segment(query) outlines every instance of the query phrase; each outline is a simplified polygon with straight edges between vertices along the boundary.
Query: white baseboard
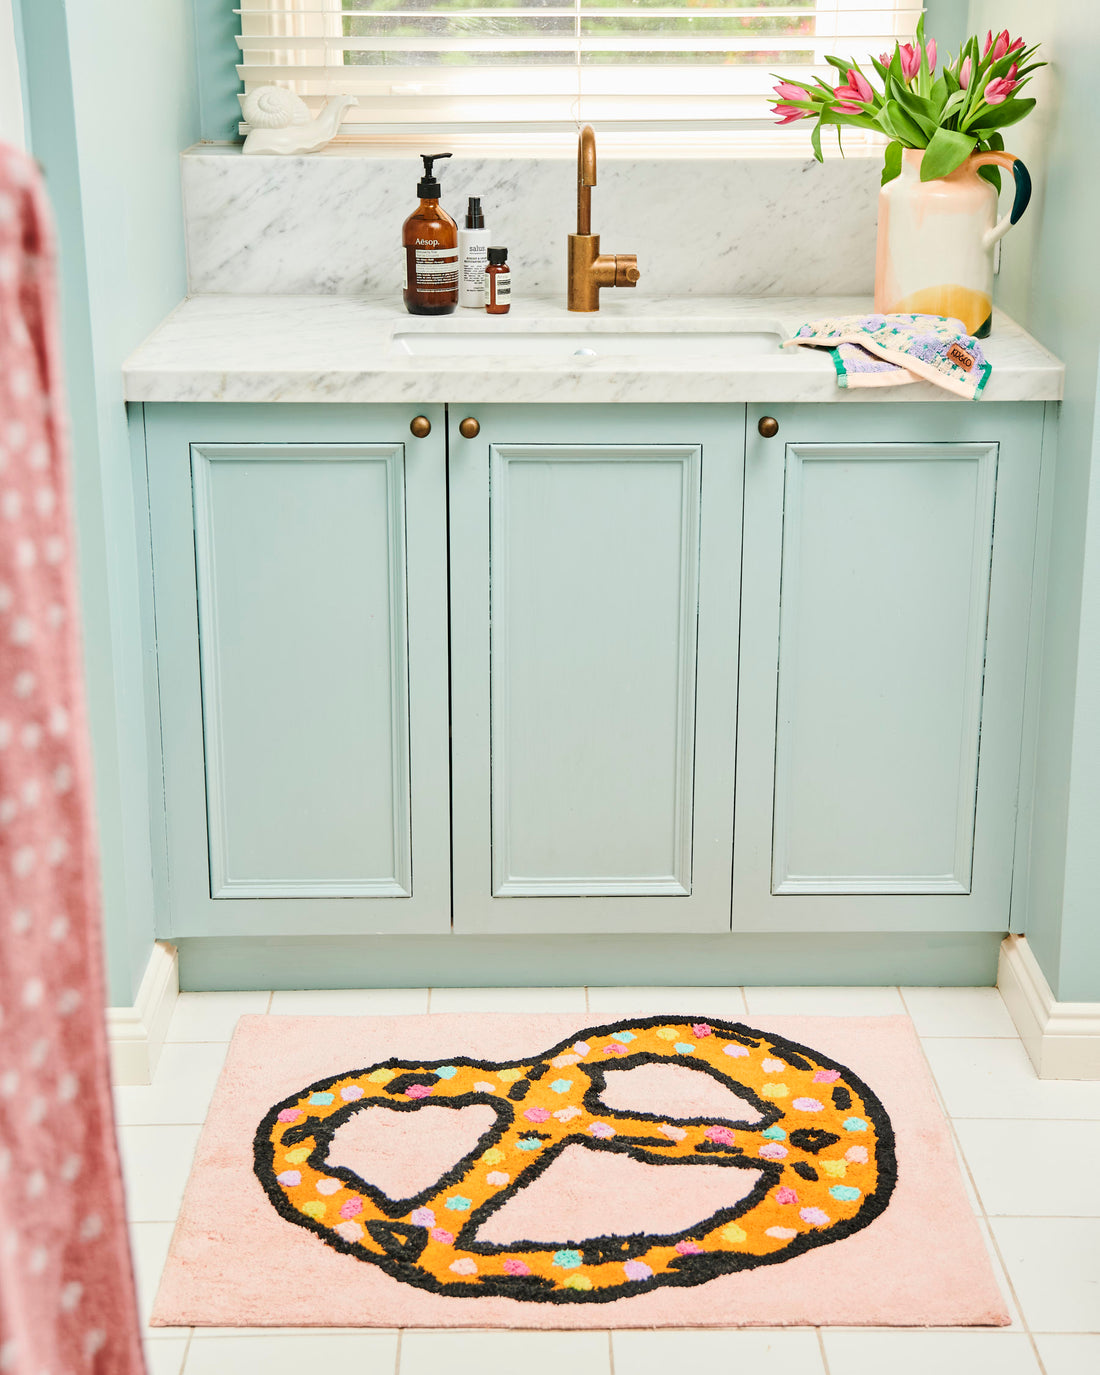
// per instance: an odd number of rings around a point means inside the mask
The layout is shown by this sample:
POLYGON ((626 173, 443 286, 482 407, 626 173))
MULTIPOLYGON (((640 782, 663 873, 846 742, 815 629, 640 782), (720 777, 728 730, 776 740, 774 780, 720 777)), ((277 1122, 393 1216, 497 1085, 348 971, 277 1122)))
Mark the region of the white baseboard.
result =
POLYGON ((168 1026, 179 991, 177 948, 165 942, 155 942, 133 1006, 107 1008, 108 1035, 111 1057, 112 1081, 115 1085, 135 1085, 150 1084, 165 1038, 168 1026))
POLYGON ((1058 1002, 1024 936, 1009 936, 1001 946, 998 970, 998 987, 1041 1079, 1091 1080, 1100 1079, 1100 1002, 1058 1002))

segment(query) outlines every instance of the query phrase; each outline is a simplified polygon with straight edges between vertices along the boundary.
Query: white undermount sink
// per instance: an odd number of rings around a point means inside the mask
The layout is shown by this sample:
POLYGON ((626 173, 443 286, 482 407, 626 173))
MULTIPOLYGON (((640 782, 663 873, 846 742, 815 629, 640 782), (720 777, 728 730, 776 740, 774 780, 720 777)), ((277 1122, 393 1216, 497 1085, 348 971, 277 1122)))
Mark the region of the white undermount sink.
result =
POLYGON ((668 359, 706 358, 716 360, 775 351, 781 341, 781 334, 765 329, 693 330, 653 329, 622 331, 537 329, 479 330, 395 330, 391 344, 396 351, 415 356, 484 356, 533 357, 559 360, 610 357, 656 357, 668 359))

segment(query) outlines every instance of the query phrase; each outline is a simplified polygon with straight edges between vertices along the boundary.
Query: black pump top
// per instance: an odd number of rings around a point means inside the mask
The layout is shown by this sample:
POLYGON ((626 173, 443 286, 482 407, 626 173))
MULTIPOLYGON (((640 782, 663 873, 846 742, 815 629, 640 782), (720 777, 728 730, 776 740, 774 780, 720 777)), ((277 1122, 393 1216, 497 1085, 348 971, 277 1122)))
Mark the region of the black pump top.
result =
POLYGON ((487 260, 490 265, 502 265, 506 263, 508 251, 507 247, 493 246, 487 247, 487 260))
POLYGON ((424 164, 424 174, 418 184, 417 189, 418 194, 421 199, 437 199, 441 193, 441 188, 440 184, 433 174, 433 165, 436 160, 453 156, 450 152, 431 155, 420 155, 424 164))
POLYGON ((480 197, 469 197, 465 225, 465 229, 477 229, 484 228, 484 218, 481 206, 480 197))

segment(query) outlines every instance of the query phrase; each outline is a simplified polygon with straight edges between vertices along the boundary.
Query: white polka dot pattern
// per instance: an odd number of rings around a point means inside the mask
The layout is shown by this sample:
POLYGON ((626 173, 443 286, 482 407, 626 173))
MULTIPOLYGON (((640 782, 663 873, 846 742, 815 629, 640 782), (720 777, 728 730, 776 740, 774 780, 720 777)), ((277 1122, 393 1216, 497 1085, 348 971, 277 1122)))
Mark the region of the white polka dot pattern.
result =
POLYGON ((111 1107, 105 1023, 98 885, 91 821, 91 788, 73 565, 64 412, 60 389, 52 233, 37 170, 26 156, 0 144, 0 1182, 0 1371, 21 1375, 141 1375, 143 1368, 111 1107))

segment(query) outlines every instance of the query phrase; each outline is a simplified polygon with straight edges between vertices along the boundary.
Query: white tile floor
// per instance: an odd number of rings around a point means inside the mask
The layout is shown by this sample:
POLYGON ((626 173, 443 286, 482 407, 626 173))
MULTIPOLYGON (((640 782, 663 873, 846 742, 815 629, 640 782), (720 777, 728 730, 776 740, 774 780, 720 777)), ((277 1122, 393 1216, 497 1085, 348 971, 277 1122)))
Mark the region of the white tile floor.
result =
POLYGON ((715 1016, 790 1013, 912 1016, 952 1123, 968 1189, 1014 1322, 1000 1330, 815 1329, 562 1333, 253 1329, 148 1329, 149 1375, 289 1375, 304 1367, 335 1375, 499 1375, 665 1375, 669 1370, 707 1368, 721 1375, 747 1367, 774 1375, 972 1375, 1096 1375, 1100 1370, 1100 1083, 1039 1082, 996 990, 903 988, 445 989, 189 994, 180 997, 153 1085, 116 1090, 140 1297, 147 1313, 165 1258, 196 1142, 236 1019, 243 1014, 291 1015, 490 1011, 630 1011, 695 1009, 715 1016))

